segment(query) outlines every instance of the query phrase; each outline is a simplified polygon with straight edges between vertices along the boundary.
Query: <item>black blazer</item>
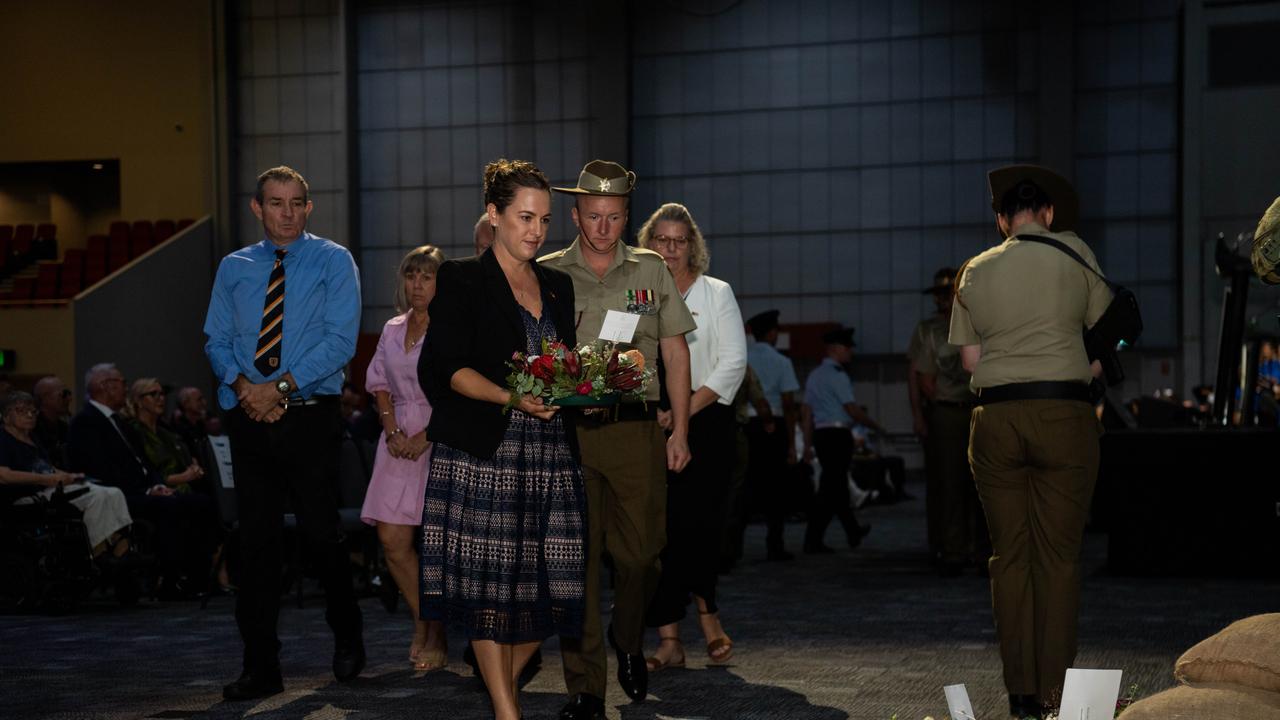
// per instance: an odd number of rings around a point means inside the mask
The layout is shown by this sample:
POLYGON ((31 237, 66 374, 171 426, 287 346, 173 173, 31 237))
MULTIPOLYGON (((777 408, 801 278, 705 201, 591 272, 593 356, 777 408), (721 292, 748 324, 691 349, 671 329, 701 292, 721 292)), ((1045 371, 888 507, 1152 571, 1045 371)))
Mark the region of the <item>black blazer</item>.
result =
POLYGON ((93 405, 86 403, 83 409, 71 420, 68 441, 68 454, 72 471, 81 472, 103 484, 120 488, 127 495, 142 495, 154 485, 164 483, 161 474, 147 463, 141 448, 141 442, 128 424, 123 422, 123 431, 134 447, 127 445, 108 418, 93 405))
MULTIPOLYGON (((446 444, 480 458, 491 458, 501 443, 509 420, 499 405, 465 397, 451 388, 451 378, 460 368, 471 368, 502 388, 511 369, 506 365, 514 353, 527 351, 525 330, 517 302, 491 248, 479 256, 444 262, 437 272, 435 296, 429 308, 430 322, 418 363, 418 380, 433 409, 426 436, 433 442, 446 444)), ((576 342, 573 281, 566 273, 531 262, 542 288, 544 315, 549 312, 561 341, 572 347, 576 342)), ((576 435, 568 413, 563 413, 570 445, 577 456, 576 435)))

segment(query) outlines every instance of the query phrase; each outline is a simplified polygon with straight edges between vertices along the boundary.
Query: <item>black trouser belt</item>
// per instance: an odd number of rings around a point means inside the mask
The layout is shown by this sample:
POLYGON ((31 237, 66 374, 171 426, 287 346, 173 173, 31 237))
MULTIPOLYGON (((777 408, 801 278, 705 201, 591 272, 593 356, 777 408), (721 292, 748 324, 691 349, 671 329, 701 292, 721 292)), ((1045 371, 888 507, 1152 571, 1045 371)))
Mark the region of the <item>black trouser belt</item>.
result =
POLYGON ((943 407, 952 407, 969 409, 973 407, 975 403, 972 401, 965 401, 935 400, 930 404, 943 407))
POLYGON ((977 404, 981 405, 1018 400, 1067 400, 1091 403, 1091 399, 1088 385, 1079 382, 1059 381, 1016 383, 977 389, 976 393, 978 397, 977 404))
POLYGON ((291 407, 296 406, 314 406, 338 401, 338 395, 317 395, 307 399, 297 396, 288 398, 288 403, 291 407))

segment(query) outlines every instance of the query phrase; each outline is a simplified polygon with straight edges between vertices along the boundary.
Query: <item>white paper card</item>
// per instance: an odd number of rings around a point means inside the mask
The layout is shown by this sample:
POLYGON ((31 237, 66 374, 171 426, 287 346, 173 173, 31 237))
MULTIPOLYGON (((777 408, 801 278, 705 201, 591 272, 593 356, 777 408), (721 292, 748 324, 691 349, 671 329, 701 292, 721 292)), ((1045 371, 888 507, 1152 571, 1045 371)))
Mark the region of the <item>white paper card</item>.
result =
POLYGON ((612 310, 608 310, 598 336, 601 340, 628 343, 632 341, 640 316, 635 314, 612 310))
POLYGON ((227 435, 208 437, 215 461, 218 465, 221 486, 226 489, 234 489, 234 484, 232 458, 230 448, 230 441, 227 435))
POLYGON ((1110 670, 1069 668, 1066 673, 1058 720, 1110 720, 1114 715, 1122 678, 1122 670, 1110 670))
POLYGON ((943 687, 947 702, 949 714, 952 720, 976 720, 966 688, 964 684, 948 685, 943 687))

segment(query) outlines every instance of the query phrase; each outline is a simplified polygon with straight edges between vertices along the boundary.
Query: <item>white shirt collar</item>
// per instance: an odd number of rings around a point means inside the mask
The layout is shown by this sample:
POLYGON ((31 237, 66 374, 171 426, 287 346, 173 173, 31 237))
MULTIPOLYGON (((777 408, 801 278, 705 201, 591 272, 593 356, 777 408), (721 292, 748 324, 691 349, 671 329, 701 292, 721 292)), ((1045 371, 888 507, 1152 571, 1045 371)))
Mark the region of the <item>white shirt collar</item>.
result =
POLYGON ((89 403, 101 412, 109 419, 117 413, 109 407, 93 399, 89 399, 89 403))

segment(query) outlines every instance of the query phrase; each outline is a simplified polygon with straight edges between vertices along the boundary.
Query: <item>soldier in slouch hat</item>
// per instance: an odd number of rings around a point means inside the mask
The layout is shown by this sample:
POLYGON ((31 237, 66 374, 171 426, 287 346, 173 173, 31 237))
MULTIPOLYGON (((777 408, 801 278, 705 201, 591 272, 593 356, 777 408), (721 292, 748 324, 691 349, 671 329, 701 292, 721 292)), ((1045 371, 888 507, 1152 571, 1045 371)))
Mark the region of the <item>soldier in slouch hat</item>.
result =
POLYGON ((960 271, 950 327, 950 342, 958 346, 978 404, 973 413, 969 451, 971 467, 988 523, 993 550, 989 564, 995 618, 1011 714, 1039 716, 1041 702, 1055 700, 1076 654, 1082 537, 1098 469, 1100 428, 1087 386, 1102 370, 1086 353, 1081 330, 1097 322, 1112 299, 1090 248, 1074 232, 1078 209, 1076 194, 1068 181, 1044 167, 1020 165, 996 169, 989 174, 993 211, 1004 242, 970 259, 960 271), (1087 267, 1064 251, 1076 253, 1087 267))
POLYGON ((613 557, 615 598, 608 639, 617 654, 619 683, 635 703, 647 694, 647 670, 642 652, 645 612, 658 583, 660 552, 665 544, 666 470, 681 471, 690 459, 687 440, 691 379, 688 347, 684 335, 697 327, 660 253, 629 246, 620 240, 627 221, 629 195, 636 183, 636 174, 613 162, 596 160, 584 166, 576 186, 552 188, 575 197, 571 216, 580 233, 567 249, 542 257, 539 261, 569 274, 574 282, 578 341, 589 342, 598 337, 609 312, 639 315, 632 343, 653 364, 661 353, 673 419, 669 437, 659 427, 656 416, 659 386, 653 382, 644 404, 623 404, 613 418, 578 425, 588 512, 587 613, 582 640, 562 639, 562 651, 569 702, 561 711, 561 720, 586 720, 604 717, 606 658, 599 609, 601 550, 613 557))

